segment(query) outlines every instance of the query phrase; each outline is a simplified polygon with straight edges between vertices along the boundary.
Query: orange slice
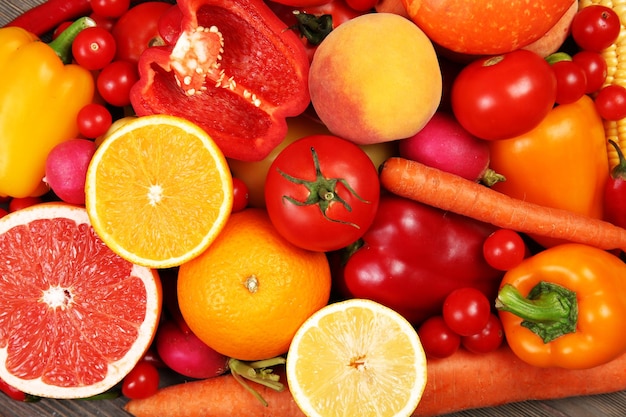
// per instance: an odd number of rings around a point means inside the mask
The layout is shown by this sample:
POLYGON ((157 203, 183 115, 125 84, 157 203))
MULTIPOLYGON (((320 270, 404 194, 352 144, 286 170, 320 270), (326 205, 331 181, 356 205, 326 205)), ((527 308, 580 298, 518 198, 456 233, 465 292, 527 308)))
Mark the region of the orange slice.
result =
POLYGON ((362 417, 395 417, 410 416, 420 401, 426 382, 426 358, 416 330, 400 314, 375 302, 361 299, 353 299, 328 305, 317 311, 300 327, 293 339, 287 356, 286 371, 289 388, 300 409, 309 417, 357 416, 362 417))
POLYGON ((82 398, 102 393, 121 381, 142 357, 153 339, 158 323, 161 309, 162 291, 158 275, 151 269, 135 265, 114 254, 93 232, 85 208, 61 203, 50 203, 33 206, 10 214, 0 219, 0 335, 0 378, 16 388, 36 396, 56 398, 82 398))
POLYGON ((214 141, 199 127, 185 119, 164 115, 153 115, 143 117, 131 118, 105 136, 92 159, 86 177, 86 207, 93 227, 101 238, 112 250, 133 263, 154 268, 165 268, 179 265, 197 256, 211 244, 226 223, 231 211, 233 198, 232 179, 226 160, 214 141))

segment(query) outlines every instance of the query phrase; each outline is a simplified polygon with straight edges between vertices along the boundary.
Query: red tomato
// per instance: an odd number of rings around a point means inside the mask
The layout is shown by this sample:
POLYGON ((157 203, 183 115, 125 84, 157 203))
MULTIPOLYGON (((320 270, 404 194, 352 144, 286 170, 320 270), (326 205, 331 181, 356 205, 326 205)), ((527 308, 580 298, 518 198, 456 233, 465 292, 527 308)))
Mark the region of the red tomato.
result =
POLYGON ((89 70, 100 70, 112 61, 116 53, 116 43, 115 39, 109 31, 99 26, 89 27, 81 31, 76 37, 72 44, 72 53, 74 58, 79 65, 89 70))
POLYGON ((450 356, 456 352, 460 346, 461 342, 461 337, 456 333, 447 325, 442 316, 432 316, 423 322, 418 329, 418 334, 422 343, 425 352, 428 357, 439 358, 445 358, 450 356))
POLYGON ((621 27, 621 23, 618 14, 611 8, 600 5, 590 5, 579 10, 572 20, 570 28, 572 37, 578 46, 584 50, 599 52, 613 44, 617 39, 619 35, 621 27))
POLYGON ((233 213, 241 211, 247 207, 249 200, 249 193, 248 188, 245 182, 238 178, 234 177, 232 180, 233 184, 233 200, 232 211, 233 213))
POLYGON ((108 103, 114 106, 122 107, 130 104, 129 94, 132 87, 139 79, 137 65, 129 61, 114 61, 103 68, 97 78, 97 90, 101 97, 108 103))
POLYGON ((112 33, 117 43, 117 51, 115 59, 128 61, 136 63, 144 50, 149 47, 154 40, 159 38, 158 24, 161 16, 174 6, 168 3, 152 1, 139 4, 131 8, 119 18, 112 29, 112 33))
POLYGON ((461 336, 469 336, 481 332, 488 323, 491 312, 491 304, 483 292, 471 287, 466 287, 457 289, 451 292, 446 298, 443 305, 443 318, 446 323, 453 331, 461 336))
POLYGON ((597 92, 603 85, 607 76, 607 63, 603 56, 599 52, 585 51, 580 51, 573 55, 572 60, 582 69, 585 74, 586 82, 586 94, 591 94, 597 92))
POLYGON ((130 399, 139 399, 149 397, 157 392, 159 385, 159 374, 157 368, 153 363, 144 360, 140 360, 135 366, 124 378, 122 384, 122 394, 130 399))
POLYGON ((342 248, 358 240, 367 230, 374 220, 379 202, 380 190, 377 170, 368 155, 354 143, 331 135, 313 135, 296 140, 281 151, 271 165, 265 182, 265 202, 270 219, 280 234, 295 245, 309 250, 325 252, 342 248))
POLYGON ((511 138, 530 131, 540 123, 555 105, 557 88, 556 77, 549 64, 536 53, 521 49, 503 55, 476 60, 462 69, 453 82, 451 100, 453 112, 460 124, 471 133, 480 138, 488 140, 494 140, 511 138))
POLYGON ((616 121, 626 117, 626 88, 617 84, 607 85, 600 90, 596 96, 594 101, 597 111, 603 119, 611 121, 616 121))
POLYGON ((487 324, 483 330, 473 335, 461 337, 461 345, 470 352, 482 354, 496 350, 502 343, 504 339, 504 332, 502 324, 498 316, 492 313, 487 324))
POLYGON ((82 108, 77 115, 77 123, 80 133, 87 138, 95 138, 106 133, 112 123, 112 115, 106 107, 97 103, 90 103, 82 108))
POLYGON ((557 88, 556 103, 563 104, 573 103, 582 97, 585 93, 587 86, 585 73, 581 67, 574 62, 569 60, 562 60, 551 65, 557 80, 557 88))
POLYGON ((524 241, 518 233, 509 229, 498 229, 489 236, 485 241, 483 245, 483 254, 488 264, 495 269, 506 271, 518 265, 524 258, 526 254, 526 245, 524 241))

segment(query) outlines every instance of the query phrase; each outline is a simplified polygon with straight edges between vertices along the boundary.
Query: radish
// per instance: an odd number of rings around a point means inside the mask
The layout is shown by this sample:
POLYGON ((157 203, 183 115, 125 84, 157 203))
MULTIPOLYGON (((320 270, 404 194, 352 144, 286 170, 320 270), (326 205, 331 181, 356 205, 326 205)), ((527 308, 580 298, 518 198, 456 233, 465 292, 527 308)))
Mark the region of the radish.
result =
POLYGON ((71 204, 83 205, 85 202, 85 194, 84 190, 85 184, 86 172, 92 157, 95 152, 96 147, 93 141, 85 139, 71 139, 57 145, 51 150, 46 159, 44 180, 61 200, 71 204))
POLYGON ((438 111, 418 133, 411 137, 399 141, 399 154, 406 159, 410 159, 441 170, 455 174, 472 181, 480 181, 488 185, 492 185, 498 181, 503 181, 504 177, 489 169, 490 153, 487 142, 472 135, 460 125, 452 115, 438 111))
POLYGON ((162 322, 159 326, 156 337, 156 347, 158 355, 165 364, 174 371, 184 376, 199 379, 203 379, 220 375, 227 371, 229 358, 217 352, 199 339, 191 332, 183 332, 173 320, 167 320, 162 322))

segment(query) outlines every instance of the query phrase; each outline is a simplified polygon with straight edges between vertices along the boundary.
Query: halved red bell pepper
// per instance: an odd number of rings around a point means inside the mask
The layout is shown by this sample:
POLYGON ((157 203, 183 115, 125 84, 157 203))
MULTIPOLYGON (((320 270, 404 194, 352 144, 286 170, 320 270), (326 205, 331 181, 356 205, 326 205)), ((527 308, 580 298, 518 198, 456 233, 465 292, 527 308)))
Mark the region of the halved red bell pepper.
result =
POLYGON ((201 126, 215 141, 226 156, 235 159, 250 161, 261 160, 284 139, 287 129, 285 118, 302 113, 309 104, 308 81, 309 62, 302 41, 260 0, 179 0, 178 5, 182 14, 181 33, 175 44, 150 48, 143 53, 139 61, 140 80, 131 91, 131 105, 138 116, 157 113, 170 114, 185 118, 201 126))

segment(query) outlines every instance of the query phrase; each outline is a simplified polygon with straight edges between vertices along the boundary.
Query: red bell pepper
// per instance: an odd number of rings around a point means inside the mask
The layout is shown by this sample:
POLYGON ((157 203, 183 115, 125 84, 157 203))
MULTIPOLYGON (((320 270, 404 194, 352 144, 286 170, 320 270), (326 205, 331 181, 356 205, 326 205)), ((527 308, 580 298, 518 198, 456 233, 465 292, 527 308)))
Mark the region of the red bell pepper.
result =
POLYGON ((492 226, 401 197, 386 195, 381 198, 375 220, 342 268, 334 266, 340 295, 371 299, 394 309, 402 314, 413 324, 417 325, 430 316, 442 313, 443 302, 446 296, 456 288, 471 287, 479 289, 491 299, 495 299, 503 273, 490 267, 483 258, 482 247, 484 240, 495 230, 492 226))
POLYGON ((269 8, 262 0, 181 0, 177 2, 181 13, 181 32, 175 44, 150 48, 143 53, 139 61, 140 79, 131 92, 132 107, 139 116, 160 113, 183 117, 201 126, 215 141, 225 155, 230 158, 249 161, 261 160, 284 139, 287 129, 285 118, 302 113, 309 104, 308 81, 309 62, 302 42, 269 8))

